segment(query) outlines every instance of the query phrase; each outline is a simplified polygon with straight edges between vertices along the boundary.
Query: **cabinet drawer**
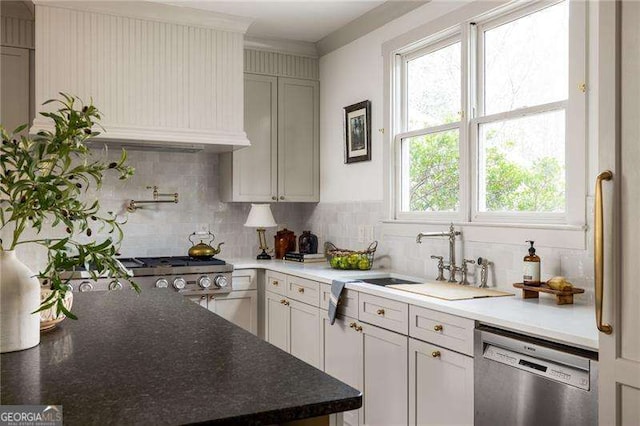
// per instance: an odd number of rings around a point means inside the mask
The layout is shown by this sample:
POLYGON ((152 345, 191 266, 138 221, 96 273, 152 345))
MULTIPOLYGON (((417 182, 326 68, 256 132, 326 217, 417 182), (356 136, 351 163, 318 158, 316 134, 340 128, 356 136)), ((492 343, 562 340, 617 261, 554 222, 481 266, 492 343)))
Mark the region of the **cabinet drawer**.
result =
POLYGON ((406 335, 408 334, 408 304, 391 300, 384 298, 371 295, 370 294, 360 293, 358 297, 359 301, 359 309, 358 316, 359 320, 373 324, 389 330, 394 331, 406 335))
POLYGON ((257 271, 252 269, 250 270, 234 270, 232 274, 232 282, 233 290, 255 290, 256 288, 257 271))
POLYGON ((287 275, 271 271, 266 271, 266 279, 265 290, 273 292, 283 296, 286 295, 286 276, 287 275))
POLYGON ((286 294, 289 298, 309 304, 318 308, 319 302, 319 283, 314 281, 294 276, 286 276, 286 294))
MULTIPOLYGON (((358 318, 358 292, 353 290, 344 289, 340 297, 338 304, 338 313, 347 316, 354 318, 358 318)), ((327 284, 320 284, 320 307, 325 310, 328 310, 331 293, 331 285, 327 284)))
POLYGON ((409 309, 409 336, 449 349, 471 356, 473 356, 473 335, 475 322, 472 320, 424 308, 411 305, 409 309))

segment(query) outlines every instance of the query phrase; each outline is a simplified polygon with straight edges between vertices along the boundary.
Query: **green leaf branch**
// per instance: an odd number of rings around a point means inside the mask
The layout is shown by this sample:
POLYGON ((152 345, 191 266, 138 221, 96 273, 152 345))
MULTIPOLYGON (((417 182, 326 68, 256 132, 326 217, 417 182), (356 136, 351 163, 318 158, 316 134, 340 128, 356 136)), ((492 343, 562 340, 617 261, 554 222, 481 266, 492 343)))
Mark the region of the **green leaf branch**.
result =
MULTIPOLYGON (((10 133, 0 124, 1 143, 0 150, 0 230, 11 230, 11 241, 0 241, 0 250, 13 250, 19 245, 36 243, 47 250, 47 264, 37 276, 54 291, 43 302, 38 311, 53 307, 70 318, 77 318, 63 306, 63 302, 71 276, 68 272, 80 267, 87 269, 93 279, 108 277, 114 280, 131 278, 129 272, 115 257, 123 237, 122 222, 111 212, 102 215, 98 200, 87 200, 87 192, 91 187, 100 188, 106 173, 115 173, 122 181, 133 175, 134 169, 127 165, 127 152, 123 150, 118 161, 110 162, 94 158, 87 144, 89 139, 101 133, 93 129, 99 127, 100 113, 92 103, 85 105, 79 98, 61 93, 61 99, 52 99, 43 104, 55 103, 59 106, 56 111, 39 113, 52 120, 55 126, 54 131, 41 131, 33 137, 20 135, 28 125, 22 125, 10 133), (24 238, 25 231, 32 229, 39 237, 43 230, 66 235, 59 238, 24 238), (107 235, 100 241, 82 242, 79 237, 91 239, 98 235, 107 235)), ((139 291, 138 285, 130 281, 134 290, 139 291)))

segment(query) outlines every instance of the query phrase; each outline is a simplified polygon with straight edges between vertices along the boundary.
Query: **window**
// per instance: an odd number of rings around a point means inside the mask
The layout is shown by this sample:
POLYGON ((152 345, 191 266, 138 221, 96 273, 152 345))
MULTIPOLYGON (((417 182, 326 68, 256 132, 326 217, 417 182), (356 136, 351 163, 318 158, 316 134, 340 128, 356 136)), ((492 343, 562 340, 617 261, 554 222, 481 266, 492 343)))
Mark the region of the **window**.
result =
POLYGON ((490 17, 467 22, 395 52, 393 121, 394 137, 394 181, 392 197, 396 219, 443 220, 491 222, 568 224, 584 222, 584 167, 585 146, 584 130, 574 131, 585 126, 584 92, 569 89, 571 77, 578 75, 584 79, 584 56, 572 53, 570 48, 584 47, 584 37, 575 37, 580 32, 569 29, 582 18, 571 16, 572 4, 566 0, 553 3, 546 2, 495 13, 490 17))

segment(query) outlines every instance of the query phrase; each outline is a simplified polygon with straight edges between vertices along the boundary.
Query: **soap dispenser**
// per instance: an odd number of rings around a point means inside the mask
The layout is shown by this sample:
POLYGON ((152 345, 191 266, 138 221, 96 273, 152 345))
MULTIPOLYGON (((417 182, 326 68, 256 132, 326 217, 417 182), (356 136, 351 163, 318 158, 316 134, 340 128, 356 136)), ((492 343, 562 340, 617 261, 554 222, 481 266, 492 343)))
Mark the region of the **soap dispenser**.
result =
POLYGON ((524 257, 523 262, 523 283, 527 285, 534 286, 540 286, 540 257, 535 254, 536 250, 534 247, 534 241, 529 240, 525 241, 531 244, 530 248, 528 250, 528 255, 524 257))

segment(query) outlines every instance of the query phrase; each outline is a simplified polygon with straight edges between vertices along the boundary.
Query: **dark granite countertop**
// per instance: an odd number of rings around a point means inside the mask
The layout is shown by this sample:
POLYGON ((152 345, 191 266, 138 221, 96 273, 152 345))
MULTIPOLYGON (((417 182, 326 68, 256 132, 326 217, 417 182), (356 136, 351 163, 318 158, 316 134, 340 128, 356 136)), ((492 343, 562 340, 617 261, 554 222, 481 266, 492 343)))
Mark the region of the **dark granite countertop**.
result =
POLYGON ((34 404, 63 405, 64 424, 178 424, 207 422, 213 424, 269 424, 330 414, 359 408, 362 403, 361 393, 175 293, 156 289, 143 291, 140 296, 128 291, 74 293, 74 312, 80 317, 78 321, 66 320, 56 329, 43 335, 39 346, 24 351, 2 354, 0 369, 0 400, 3 405, 34 404))

